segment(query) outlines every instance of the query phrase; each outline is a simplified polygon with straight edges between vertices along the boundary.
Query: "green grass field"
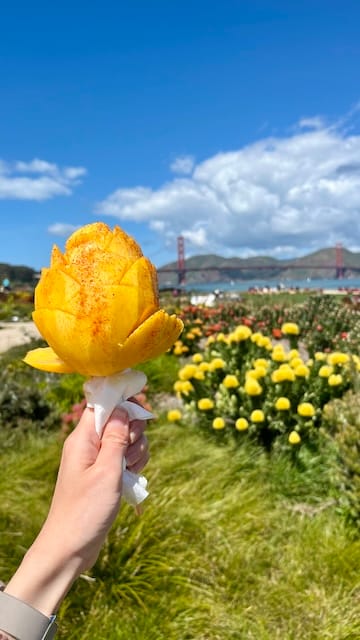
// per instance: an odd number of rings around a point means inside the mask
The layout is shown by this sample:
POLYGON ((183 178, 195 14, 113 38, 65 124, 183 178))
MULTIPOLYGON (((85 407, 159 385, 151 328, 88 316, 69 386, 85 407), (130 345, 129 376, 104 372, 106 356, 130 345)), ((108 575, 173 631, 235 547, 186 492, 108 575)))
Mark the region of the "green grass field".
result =
MULTIPOLYGON (((235 449, 207 439, 194 426, 183 427, 167 424, 164 413, 148 429, 152 458, 147 469, 150 493, 140 517, 124 504, 98 562, 91 572, 77 581, 59 613, 59 637, 71 640, 229 640, 358 640, 360 636, 360 542, 338 513, 330 491, 326 457, 315 459, 302 471, 281 457, 270 460, 263 452, 248 445, 235 449)), ((8 579, 41 525, 46 512, 54 482, 62 443, 58 433, 21 433, 14 430, 0 433, 1 459, 0 490, 0 580, 8 579)))

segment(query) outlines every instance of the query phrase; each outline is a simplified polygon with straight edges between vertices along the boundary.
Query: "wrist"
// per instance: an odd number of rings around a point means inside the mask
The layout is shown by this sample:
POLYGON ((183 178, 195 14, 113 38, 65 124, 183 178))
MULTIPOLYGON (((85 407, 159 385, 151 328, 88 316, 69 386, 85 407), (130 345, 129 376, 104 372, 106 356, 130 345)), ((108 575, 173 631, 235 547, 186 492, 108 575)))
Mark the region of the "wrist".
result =
POLYGON ((23 601, 47 616, 54 614, 79 574, 79 560, 75 558, 66 558, 57 551, 48 548, 42 541, 40 536, 28 550, 16 572, 5 588, 5 592, 23 601))

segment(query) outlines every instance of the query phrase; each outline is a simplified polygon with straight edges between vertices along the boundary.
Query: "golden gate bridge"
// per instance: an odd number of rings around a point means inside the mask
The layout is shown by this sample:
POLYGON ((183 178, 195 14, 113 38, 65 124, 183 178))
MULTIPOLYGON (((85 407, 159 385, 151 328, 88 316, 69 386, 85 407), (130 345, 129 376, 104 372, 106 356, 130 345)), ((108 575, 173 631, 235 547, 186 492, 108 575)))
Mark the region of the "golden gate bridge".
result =
MULTIPOLYGON (((266 271, 273 270, 277 272, 290 269, 299 270, 309 269, 322 270, 334 269, 336 279, 342 279, 346 272, 347 268, 344 264, 342 244, 338 243, 335 248, 335 264, 319 264, 315 263, 299 264, 294 263, 280 262, 275 265, 254 264, 248 265, 226 266, 222 267, 206 265, 206 270, 210 271, 213 270, 226 273, 244 271, 266 271)), ((177 240, 177 267, 165 267, 161 268, 161 273, 171 272, 178 274, 178 284, 181 285, 185 284, 186 278, 186 273, 191 272, 204 271, 205 267, 192 267, 186 266, 185 257, 185 244, 183 236, 179 236, 177 240)), ((351 270, 355 272, 360 272, 360 267, 355 267, 351 266, 351 270)))

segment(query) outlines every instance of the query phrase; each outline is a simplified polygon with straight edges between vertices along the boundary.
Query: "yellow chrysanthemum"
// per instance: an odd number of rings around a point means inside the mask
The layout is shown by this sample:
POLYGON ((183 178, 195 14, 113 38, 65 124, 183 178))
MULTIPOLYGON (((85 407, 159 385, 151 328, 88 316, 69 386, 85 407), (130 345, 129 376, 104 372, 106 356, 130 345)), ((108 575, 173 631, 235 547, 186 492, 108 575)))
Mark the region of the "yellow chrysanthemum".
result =
POLYGON ((239 431, 244 431, 248 429, 249 428, 249 424, 247 420, 244 418, 238 418, 235 423, 235 428, 239 431))
POLYGON ((265 421, 265 415, 263 411, 258 409, 253 411, 252 412, 250 418, 253 423, 260 423, 265 421))
POLYGON ((293 382, 295 379, 295 374, 294 370, 288 365, 286 364, 281 366, 277 369, 271 374, 271 379, 274 383, 278 383, 282 382, 287 381, 293 382))
POLYGON ((252 396, 257 396, 261 394, 263 390, 263 389, 259 383, 255 378, 249 377, 248 377, 245 382, 244 387, 245 392, 249 395, 252 396))
POLYGON ((290 322, 286 322, 281 326, 281 330, 284 335, 299 335, 300 331, 299 326, 295 323, 290 322))
POLYGON ((276 410, 281 411, 289 410, 291 406, 290 400, 288 398, 284 397, 280 397, 276 400, 275 405, 276 410))
POLYGON ((253 365, 256 368, 263 368, 267 370, 269 366, 269 361, 264 358, 258 358, 254 360, 253 365))
POLYGON ((305 378, 309 376, 310 372, 310 369, 303 363, 297 366, 294 371, 296 376, 305 378))
POLYGON ((304 364, 304 363, 301 357, 297 356, 297 357, 290 358, 290 355, 289 358, 289 365, 294 369, 299 366, 304 364))
POLYGON ((318 373, 319 377, 326 378, 328 378, 333 372, 333 367, 328 365, 322 365, 320 368, 318 373))
POLYGON ((331 374, 328 379, 328 384, 331 386, 338 386, 342 384, 343 380, 343 378, 341 374, 331 374))
POLYGON ((189 380, 177 380, 174 384, 174 390, 178 393, 182 395, 188 396, 193 390, 194 392, 194 388, 192 384, 189 380))
POLYGON ((271 356, 273 361, 278 362, 283 362, 287 360, 287 356, 282 346, 276 346, 273 350, 271 356))
POLYGON ((301 437, 299 433, 296 431, 294 430, 289 434, 288 438, 288 442, 292 445, 296 445, 300 443, 301 441, 301 437))
POLYGON ((180 410, 176 409, 171 409, 173 410, 169 410, 167 414, 167 420, 170 422, 175 422, 181 420, 182 416, 182 414, 180 410))
POLYGON ((223 386, 224 386, 229 389, 232 388, 236 388, 239 386, 239 382, 237 376, 232 374, 227 374, 229 375, 226 375, 222 382, 223 386))
POLYGON ((217 417, 213 420, 212 425, 213 429, 218 430, 224 429, 225 427, 225 420, 221 417, 217 417))
POLYGON ((340 365, 347 364, 350 360, 350 358, 348 354, 341 352, 334 352, 329 354, 328 353, 327 360, 328 364, 331 365, 340 365))
POLYGON ((199 410, 204 411, 210 410, 214 408, 214 403, 212 399, 208 398, 201 398, 200 400, 199 398, 197 405, 199 410))
POLYGON ((112 231, 106 224, 99 222, 81 228, 73 233, 67 241, 64 255, 55 245, 52 252, 50 267, 42 270, 41 277, 35 291, 35 308, 33 320, 49 347, 30 351, 25 358, 26 363, 42 370, 61 373, 76 372, 88 376, 109 376, 159 355, 170 348, 183 329, 183 322, 174 315, 170 316, 159 307, 156 269, 148 259, 144 257, 138 243, 118 227, 112 231))
POLYGON ((179 371, 178 376, 180 380, 189 380, 194 377, 198 369, 196 365, 194 364, 187 364, 179 371))
POLYGON ((312 417, 314 416, 316 411, 314 407, 311 403, 307 402, 303 402, 298 405, 297 410, 298 414, 303 417, 312 417))
POLYGON ((326 354, 323 352, 316 352, 315 355, 315 360, 318 361, 323 361, 327 359, 327 354, 326 354))
POLYGON ((222 358, 218 357, 216 357, 209 363, 210 367, 210 371, 215 371, 215 370, 224 368, 226 363, 225 362, 222 358))
POLYGON ((198 364, 202 362, 203 360, 203 355, 200 353, 194 353, 192 357, 192 361, 196 364, 198 364))

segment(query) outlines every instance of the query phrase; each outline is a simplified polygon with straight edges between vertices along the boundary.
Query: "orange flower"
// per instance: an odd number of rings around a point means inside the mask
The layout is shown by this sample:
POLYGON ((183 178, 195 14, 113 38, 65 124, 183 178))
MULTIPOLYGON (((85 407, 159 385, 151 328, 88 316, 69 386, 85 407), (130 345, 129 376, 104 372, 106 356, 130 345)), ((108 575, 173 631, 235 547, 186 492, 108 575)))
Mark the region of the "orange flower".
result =
POLYGON ((33 319, 42 336, 50 346, 28 352, 25 359, 28 364, 42 370, 62 373, 76 372, 89 376, 108 376, 157 356, 169 349, 181 333, 183 326, 182 321, 174 315, 170 316, 159 307, 156 270, 150 261, 144 257, 138 243, 118 227, 112 231, 106 224, 98 222, 81 227, 67 241, 65 254, 61 253, 57 246, 53 248, 50 267, 43 269, 40 280, 35 291, 35 308, 33 319))

